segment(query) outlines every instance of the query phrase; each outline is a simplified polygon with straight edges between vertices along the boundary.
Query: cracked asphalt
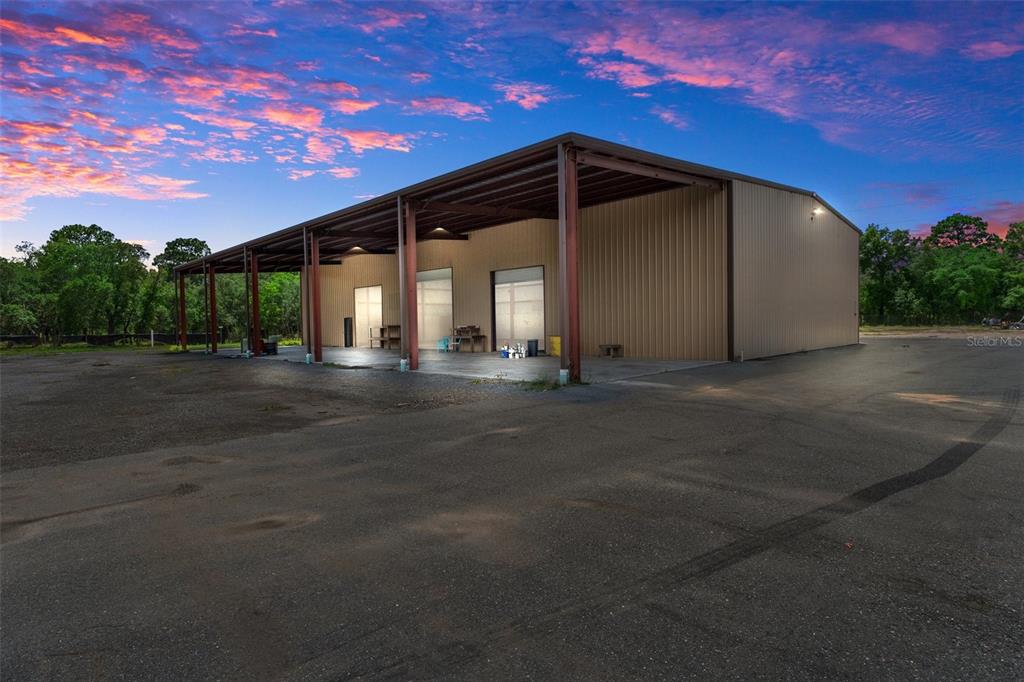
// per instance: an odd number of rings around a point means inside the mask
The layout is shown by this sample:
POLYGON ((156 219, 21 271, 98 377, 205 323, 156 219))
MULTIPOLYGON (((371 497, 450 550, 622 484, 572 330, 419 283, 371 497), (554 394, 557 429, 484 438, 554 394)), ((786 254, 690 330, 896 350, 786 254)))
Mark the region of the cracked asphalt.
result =
POLYGON ((691 678, 1018 679, 1024 677, 1024 408, 1024 350, 1014 346, 974 347, 961 338, 872 337, 859 346, 543 392, 449 377, 144 352, 5 358, 0 366, 0 513, 0 675, 5 679, 670 679, 691 678))

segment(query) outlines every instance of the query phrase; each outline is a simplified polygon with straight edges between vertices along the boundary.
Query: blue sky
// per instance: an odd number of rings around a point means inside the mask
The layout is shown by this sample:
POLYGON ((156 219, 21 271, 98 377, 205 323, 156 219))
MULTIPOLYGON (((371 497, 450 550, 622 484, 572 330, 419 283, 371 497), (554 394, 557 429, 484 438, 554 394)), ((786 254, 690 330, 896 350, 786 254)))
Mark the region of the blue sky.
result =
POLYGON ((918 230, 957 210, 983 215, 997 231, 1024 215, 1024 5, 1018 3, 828 3, 824 4, 472 3, 228 2, 4 3, 0 214, 3 218, 0 253, 8 257, 20 240, 43 243, 51 230, 72 222, 96 223, 157 253, 169 238, 198 235, 217 249, 568 130, 816 190, 862 227, 870 222, 918 230))

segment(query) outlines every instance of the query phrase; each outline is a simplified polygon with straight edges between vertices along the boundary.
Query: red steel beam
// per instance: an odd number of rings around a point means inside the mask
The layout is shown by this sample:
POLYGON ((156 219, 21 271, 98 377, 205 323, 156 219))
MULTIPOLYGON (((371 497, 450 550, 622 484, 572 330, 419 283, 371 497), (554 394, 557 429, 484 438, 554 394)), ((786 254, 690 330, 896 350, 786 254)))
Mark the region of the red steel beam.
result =
POLYGON ((576 150, 560 144, 559 155, 559 259, 561 282, 560 312, 562 341, 561 348, 561 369, 567 369, 570 382, 579 382, 581 378, 580 355, 580 328, 578 272, 578 199, 576 150))
POLYGON ((178 278, 178 310, 179 344, 182 350, 187 350, 187 319, 186 308, 185 285, 185 274, 181 272, 178 278))
POLYGON ((418 334, 417 287, 416 277, 417 271, 416 211, 410 201, 403 202, 404 210, 405 271, 406 303, 407 314, 406 325, 406 332, 408 339, 409 369, 414 370, 418 369, 418 334))
POLYGON ((313 358, 315 362, 322 362, 323 356, 321 327, 320 293, 320 277, 319 234, 315 232, 310 234, 311 244, 310 281, 310 312, 312 323, 312 338, 313 358))
POLYGON ((578 153, 580 163, 623 172, 686 185, 695 184, 715 188, 721 188, 721 182, 710 178, 706 178, 668 169, 656 167, 648 165, 584 151, 578 153))
POLYGON ((218 335, 216 294, 215 271, 215 266, 211 263, 208 267, 209 296, 210 316, 211 348, 213 353, 217 353, 218 349, 218 335))
POLYGON ((254 249, 251 253, 251 273, 252 281, 251 285, 253 333, 252 345, 253 351, 257 356, 262 353, 262 336, 259 303, 259 268, 258 255, 254 249))
POLYGON ((502 217, 514 220, 540 218, 553 218, 554 216, 543 212, 534 210, 499 207, 494 206, 436 201, 424 201, 419 206, 420 211, 434 211, 438 212, 490 217, 502 217))

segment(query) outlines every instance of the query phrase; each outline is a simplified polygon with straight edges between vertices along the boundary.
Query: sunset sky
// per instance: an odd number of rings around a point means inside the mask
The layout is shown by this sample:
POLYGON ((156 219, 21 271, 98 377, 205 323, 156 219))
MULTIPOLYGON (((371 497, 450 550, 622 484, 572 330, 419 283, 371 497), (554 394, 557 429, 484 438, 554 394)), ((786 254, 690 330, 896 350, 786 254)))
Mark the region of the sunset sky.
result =
POLYGON ((50 231, 68 223, 96 223, 157 253, 174 236, 201 236, 215 250, 568 130, 815 190, 862 227, 870 222, 917 230, 956 210, 980 215, 999 231, 1024 213, 1024 3, 830 3, 826 4, 482 3, 233 2, 4 2, 2 11, 3 77, 0 207, 3 223, 0 255, 11 256, 18 241, 44 242, 50 231))

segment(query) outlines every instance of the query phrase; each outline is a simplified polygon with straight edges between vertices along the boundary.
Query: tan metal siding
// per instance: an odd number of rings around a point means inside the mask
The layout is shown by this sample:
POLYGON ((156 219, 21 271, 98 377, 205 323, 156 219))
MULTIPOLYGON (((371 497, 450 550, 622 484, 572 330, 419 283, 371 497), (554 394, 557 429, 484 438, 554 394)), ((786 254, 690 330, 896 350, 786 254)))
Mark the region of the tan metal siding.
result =
MULTIPOLYGON (((470 233, 467 241, 429 240, 419 243, 417 252, 418 270, 423 271, 448 267, 452 268, 453 286, 453 316, 455 325, 478 325, 488 336, 488 343, 493 342, 491 275, 492 271, 535 266, 544 266, 545 321, 545 336, 557 334, 559 320, 557 263, 558 257, 558 221, 535 219, 516 222, 470 233)), ((496 339, 500 343, 505 339, 496 339)))
MULTIPOLYGON (((531 266, 544 266, 545 286, 545 335, 558 334, 557 222, 549 220, 526 220, 471 233, 468 240, 424 240, 417 244, 417 265, 419 271, 450 267, 453 274, 453 320, 456 325, 478 325, 488 336, 488 344, 494 339, 491 318, 491 271, 531 266)), ((363 255, 346 257, 341 264, 321 267, 321 283, 323 314, 323 341, 325 345, 341 345, 343 341, 343 318, 354 314, 354 287, 382 284, 384 300, 383 320, 385 324, 400 324, 397 255, 363 255)))
POLYGON ((581 346, 583 354, 598 354, 600 343, 622 343, 625 356, 658 359, 727 359, 727 253, 726 232, 727 206, 725 192, 701 187, 687 187, 587 208, 581 212, 580 245, 581 310, 581 346))
MULTIPOLYGON (((727 359, 727 307, 726 192, 693 186, 584 209, 581 213, 580 254, 582 351, 587 355, 597 354, 601 343, 621 343, 627 357, 674 359, 727 359)), ((470 233, 468 241, 429 240, 418 243, 417 259, 419 271, 450 267, 453 273, 453 313, 455 325, 478 324, 492 342, 494 333, 491 322, 491 271, 532 266, 545 267, 545 336, 559 335, 558 246, 557 220, 527 220, 470 233)), ((340 345, 343 341, 343 318, 354 314, 353 287, 383 285, 385 324, 399 324, 397 261, 396 255, 359 255, 345 258, 340 266, 321 266, 324 345, 340 345)))
POLYGON ((400 324, 397 260, 396 255, 376 255, 364 254, 347 258, 339 265, 325 265, 320 267, 322 324, 322 343, 328 346, 341 346, 344 342, 344 317, 354 317, 354 287, 382 285, 383 298, 383 324, 400 324))
POLYGON ((735 354, 746 359, 858 343, 858 234, 830 210, 812 197, 784 190, 734 180, 733 184, 734 294, 735 354), (812 211, 818 206, 824 211, 811 220, 812 211))

